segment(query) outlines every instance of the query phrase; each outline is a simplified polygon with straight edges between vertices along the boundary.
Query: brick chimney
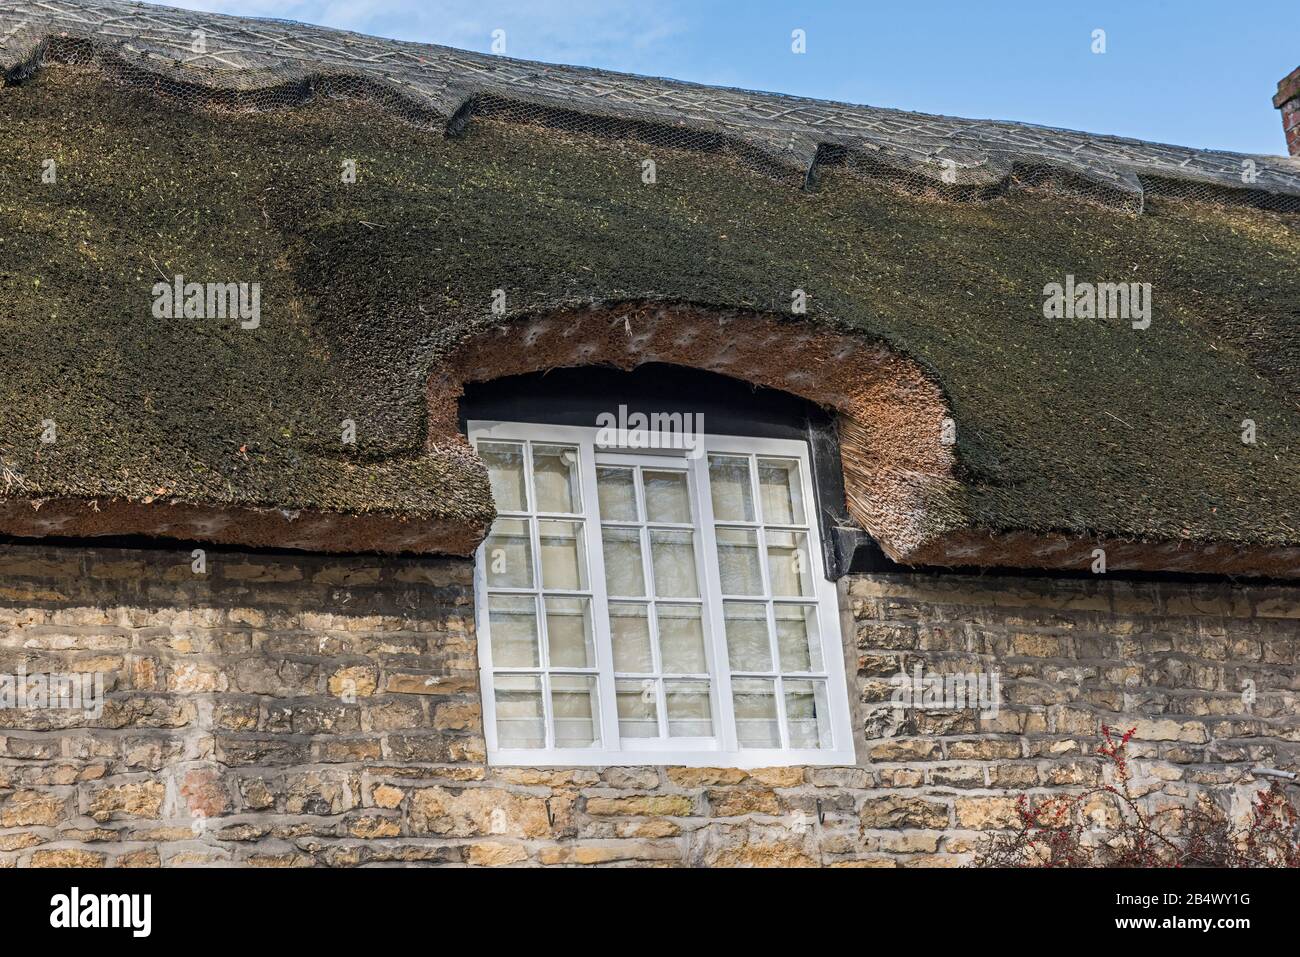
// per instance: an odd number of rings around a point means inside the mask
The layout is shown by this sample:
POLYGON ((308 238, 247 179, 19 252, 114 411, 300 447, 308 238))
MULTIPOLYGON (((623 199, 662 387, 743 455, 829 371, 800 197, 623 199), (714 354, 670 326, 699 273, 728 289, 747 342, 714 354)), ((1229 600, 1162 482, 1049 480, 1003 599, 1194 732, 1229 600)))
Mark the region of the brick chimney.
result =
POLYGON ((1293 156, 1300 156, 1300 66, 1278 83, 1278 90, 1273 100, 1273 105, 1282 111, 1282 120, 1289 152, 1293 156))

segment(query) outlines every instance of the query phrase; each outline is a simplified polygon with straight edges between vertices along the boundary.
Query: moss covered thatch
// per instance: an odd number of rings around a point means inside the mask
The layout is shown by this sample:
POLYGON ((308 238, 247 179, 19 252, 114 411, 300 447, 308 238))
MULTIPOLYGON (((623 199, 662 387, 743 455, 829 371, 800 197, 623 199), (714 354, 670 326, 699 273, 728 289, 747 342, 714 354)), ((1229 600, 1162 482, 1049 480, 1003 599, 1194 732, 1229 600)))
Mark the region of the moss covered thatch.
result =
POLYGON ((809 318, 880 341, 921 363, 943 387, 957 424, 961 509, 971 528, 1278 546, 1300 542, 1300 216, 1157 201, 1139 218, 1030 192, 980 205, 911 198, 831 168, 813 192, 798 192, 719 158, 482 121, 448 140, 370 112, 317 106, 279 114, 223 115, 181 112, 77 70, 50 69, 0 97, 0 456, 7 496, 116 498, 401 515, 482 523, 492 511, 479 465, 458 451, 424 449, 424 383, 430 366, 469 336, 504 321, 490 312, 493 289, 504 289, 511 317, 591 302, 662 300, 788 314, 793 288, 809 293, 809 318), (261 282, 262 327, 244 331, 235 320, 156 320, 151 314, 153 284, 181 273, 189 280, 261 282), (1081 280, 1150 282, 1155 302, 1148 330, 1117 319, 1044 320, 1043 287, 1070 274, 1081 280), (643 184, 641 161, 654 155, 658 183, 643 184), (356 446, 339 442, 343 419, 356 421, 356 446), (43 160, 56 160, 58 183, 42 183, 43 160), (344 160, 356 160, 357 183, 341 183, 344 160), (40 442, 44 419, 57 423, 57 442, 40 442), (1243 419, 1255 422, 1256 444, 1241 442, 1243 419))

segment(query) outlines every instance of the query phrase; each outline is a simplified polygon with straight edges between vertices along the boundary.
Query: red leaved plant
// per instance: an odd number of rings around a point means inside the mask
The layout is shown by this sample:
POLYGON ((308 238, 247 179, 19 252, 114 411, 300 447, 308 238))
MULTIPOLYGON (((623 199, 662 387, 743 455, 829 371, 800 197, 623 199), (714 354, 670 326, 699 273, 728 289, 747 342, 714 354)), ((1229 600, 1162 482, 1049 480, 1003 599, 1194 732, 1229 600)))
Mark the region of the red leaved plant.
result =
POLYGON ((1277 782, 1255 795, 1248 821, 1235 825, 1219 807, 1205 798, 1194 808, 1169 808, 1149 814, 1133 794, 1126 748, 1136 729, 1132 728, 1117 739, 1104 724, 1098 753, 1113 766, 1116 784, 1102 784, 1078 794, 1050 797, 1033 804, 1024 794, 1015 802, 1019 824, 1015 832, 993 835, 972 864, 978 867, 1300 867, 1300 835, 1297 809, 1277 782))

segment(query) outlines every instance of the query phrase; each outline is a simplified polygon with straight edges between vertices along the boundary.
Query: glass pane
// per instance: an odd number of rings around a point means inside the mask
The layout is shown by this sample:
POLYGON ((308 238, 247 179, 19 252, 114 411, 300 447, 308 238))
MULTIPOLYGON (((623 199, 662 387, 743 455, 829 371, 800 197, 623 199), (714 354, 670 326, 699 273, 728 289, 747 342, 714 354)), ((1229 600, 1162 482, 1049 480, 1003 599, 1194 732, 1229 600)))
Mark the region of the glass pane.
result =
POLYGON ((732 595, 761 595, 763 591, 759 556, 757 532, 752 529, 717 528, 716 539, 722 593, 732 595))
POLYGON ((534 668, 540 665, 539 647, 535 599, 531 596, 494 595, 489 597, 489 628, 493 666, 507 668, 534 668))
POLYGON ((741 747, 752 748, 778 748, 780 744, 774 684, 771 680, 746 678, 732 680, 732 688, 738 740, 741 747))
POLYGON ((620 736, 630 738, 654 738, 659 736, 656 693, 656 683, 654 679, 616 680, 616 694, 620 736))
POLYGON ((730 667, 731 671, 771 672, 773 668, 765 605, 760 603, 748 603, 726 602, 724 606, 724 617, 730 667))
POLYGON ((709 461, 711 499, 715 520, 754 522, 754 514, 748 457, 710 456, 709 461))
POLYGON ((610 603, 609 612, 615 671, 621 673, 650 673, 654 671, 651 653, 651 641, 646 605, 626 603, 610 603))
POLYGON ((820 639, 815 606, 786 605, 776 604, 774 610, 782 672, 823 672, 823 667, 820 639))
POLYGON ((602 467, 597 469, 597 484, 600 515, 604 521, 638 521, 638 516, 634 476, 630 468, 618 468, 602 467))
POLYGON ((595 668, 593 633, 589 598, 567 598, 545 597, 549 666, 557 667, 595 668))
POLYGON ((542 583, 544 588, 551 589, 580 590, 587 588, 585 553, 582 522, 539 521, 539 543, 541 555, 542 583))
POLYGON ((551 676, 552 710, 555 734, 555 747, 560 748, 585 748, 599 745, 599 709, 595 678, 587 676, 561 676, 551 676))
POLYGON ((655 585, 655 595, 659 597, 698 597, 699 593, 692 531, 683 529, 652 529, 649 534, 655 585))
POLYGON ((604 527, 602 531, 603 553, 607 593, 611 596, 637 597, 646 595, 641 551, 640 532, 638 528, 604 527))
POLYGON ((544 713, 543 709, 540 679, 533 677, 496 675, 493 680, 494 686, 496 729, 499 747, 504 749, 517 748, 545 748, 544 713))
POLYGON ((785 680, 784 690, 789 746, 793 748, 831 748, 831 741, 825 682, 819 681, 785 680))
POLYGON ((768 530, 767 535, 768 569, 773 595, 782 596, 794 595, 809 596, 813 594, 806 533, 799 532, 795 533, 768 530))
POLYGON ((478 445, 478 451, 487 468, 493 500, 499 511, 527 511, 524 476, 524 461, 522 445, 509 443, 483 442, 478 445))
POLYGON ((537 502, 536 510, 542 512, 577 513, 582 512, 578 469, 579 457, 577 448, 534 444, 533 449, 534 480, 537 502))
POLYGON ((528 521, 523 519, 499 519, 494 522, 492 530, 485 543, 485 557, 487 582, 490 587, 519 587, 528 588, 533 586, 532 557, 528 521))
POLYGON ((682 472, 657 472, 648 470, 643 472, 643 480, 648 520, 652 522, 676 523, 687 524, 691 522, 691 512, 686 473, 682 472))
POLYGON ((669 737, 709 737, 713 735, 708 683, 703 681, 683 681, 665 680, 665 691, 668 731, 669 737))
POLYGON ((805 523, 805 516, 798 460, 780 459, 758 459, 758 472, 763 522, 769 524, 792 524, 801 525, 805 523))
POLYGON ((662 668, 664 673, 693 674, 707 673, 700 606, 667 605, 659 603, 656 612, 662 668))

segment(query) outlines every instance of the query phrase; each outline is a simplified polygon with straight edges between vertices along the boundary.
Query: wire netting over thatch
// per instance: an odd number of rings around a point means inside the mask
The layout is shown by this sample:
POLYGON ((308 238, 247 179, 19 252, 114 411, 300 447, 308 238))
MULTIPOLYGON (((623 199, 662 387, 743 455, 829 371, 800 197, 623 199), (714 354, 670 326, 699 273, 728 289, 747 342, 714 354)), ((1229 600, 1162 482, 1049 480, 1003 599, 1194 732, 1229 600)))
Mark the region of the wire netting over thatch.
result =
POLYGON ((95 63, 110 75, 186 105, 245 110, 279 110, 318 97, 367 99, 412 123, 457 132, 473 116, 486 116, 674 148, 728 153, 769 175, 811 183, 826 166, 840 166, 904 189, 956 199, 988 199, 1016 188, 1048 189, 1139 212, 1148 193, 1252 205, 1284 211, 1300 210, 1300 165, 1282 158, 1193 149, 1021 124, 945 117, 729 89, 495 57, 431 45, 394 41, 282 21, 256 20, 105 0, 1 0, 0 5, 0 64, 10 81, 19 80, 48 62, 95 63))

